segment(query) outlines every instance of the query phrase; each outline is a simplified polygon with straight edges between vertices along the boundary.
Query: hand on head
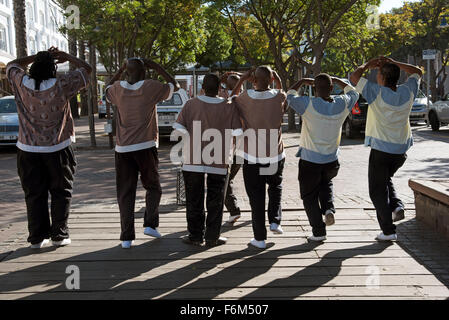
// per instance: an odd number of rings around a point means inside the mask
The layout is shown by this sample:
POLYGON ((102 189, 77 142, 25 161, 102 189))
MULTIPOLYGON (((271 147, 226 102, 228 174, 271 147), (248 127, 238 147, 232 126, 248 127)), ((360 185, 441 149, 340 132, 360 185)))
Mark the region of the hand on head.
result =
POLYGON ((48 50, 55 61, 55 64, 59 64, 67 62, 69 60, 68 58, 68 54, 63 51, 58 51, 60 50, 56 47, 53 46, 48 49, 48 50))

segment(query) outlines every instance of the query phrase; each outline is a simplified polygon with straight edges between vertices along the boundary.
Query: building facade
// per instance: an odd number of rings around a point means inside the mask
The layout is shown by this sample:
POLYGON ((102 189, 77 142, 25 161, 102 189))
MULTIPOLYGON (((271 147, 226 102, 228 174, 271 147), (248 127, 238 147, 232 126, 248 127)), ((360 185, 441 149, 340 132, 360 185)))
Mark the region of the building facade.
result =
MULTIPOLYGON (((26 0, 27 37, 28 54, 34 54, 40 51, 46 50, 53 45, 61 50, 68 51, 68 42, 65 36, 58 31, 58 28, 65 23, 65 18, 61 9, 50 0, 26 0)), ((14 59, 16 55, 15 34, 14 21, 13 0, 0 0, 0 62, 5 64, 14 59)))

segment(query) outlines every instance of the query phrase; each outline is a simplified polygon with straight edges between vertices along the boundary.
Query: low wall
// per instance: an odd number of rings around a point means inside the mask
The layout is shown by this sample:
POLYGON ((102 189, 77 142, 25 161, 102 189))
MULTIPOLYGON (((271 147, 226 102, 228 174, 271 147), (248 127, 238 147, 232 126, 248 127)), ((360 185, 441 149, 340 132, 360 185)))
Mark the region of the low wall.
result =
POLYGON ((437 232, 445 236, 449 239, 449 180, 417 180, 411 179, 408 184, 414 192, 415 198, 416 218, 421 221, 427 224, 437 232))

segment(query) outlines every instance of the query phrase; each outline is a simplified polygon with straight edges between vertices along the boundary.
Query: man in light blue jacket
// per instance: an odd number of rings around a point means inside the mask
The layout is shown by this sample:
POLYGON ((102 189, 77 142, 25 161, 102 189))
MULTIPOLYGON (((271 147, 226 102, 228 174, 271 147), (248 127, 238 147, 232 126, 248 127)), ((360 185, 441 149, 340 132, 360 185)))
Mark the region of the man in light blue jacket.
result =
POLYGON ((307 239, 310 241, 324 241, 326 237, 326 227, 334 224, 335 208, 333 202, 333 186, 332 179, 337 176, 339 169, 338 155, 341 138, 342 125, 360 97, 352 86, 337 78, 332 78, 326 74, 320 74, 314 79, 303 79, 296 83, 288 93, 287 99, 289 106, 302 116, 303 122, 300 141, 300 148, 297 154, 300 159, 299 164, 299 174, 300 192, 309 221, 312 227, 313 235, 307 239), (316 97, 298 96, 297 91, 303 84, 315 86, 316 97), (345 91, 342 95, 331 97, 334 82, 345 91))
POLYGON ((390 241, 397 240, 396 227, 393 222, 404 219, 404 205, 398 197, 391 179, 397 171, 405 162, 407 158, 406 152, 414 144, 409 120, 409 116, 416 97, 423 72, 419 67, 408 64, 398 62, 388 58, 382 57, 371 60, 358 68, 351 76, 351 82, 356 86, 356 90, 363 95, 369 104, 366 128, 365 145, 371 147, 368 176, 370 197, 377 211, 377 216, 382 232, 375 239, 381 241, 390 241), (361 76, 369 69, 378 69, 377 83, 369 81, 361 76), (401 70, 410 75, 407 81, 402 85, 398 85, 401 70))

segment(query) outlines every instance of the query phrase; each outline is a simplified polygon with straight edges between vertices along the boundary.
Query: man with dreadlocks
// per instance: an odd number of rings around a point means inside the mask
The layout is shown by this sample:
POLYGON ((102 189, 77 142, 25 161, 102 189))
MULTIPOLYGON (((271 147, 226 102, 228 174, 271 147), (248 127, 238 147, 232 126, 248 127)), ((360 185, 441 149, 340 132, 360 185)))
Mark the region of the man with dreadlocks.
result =
POLYGON ((54 246, 62 246, 70 244, 69 232, 67 223, 69 214, 76 163, 74 153, 71 144, 74 140, 74 123, 68 101, 81 89, 87 85, 92 68, 85 62, 55 48, 51 48, 47 51, 43 51, 31 56, 17 59, 8 63, 6 73, 14 93, 19 117, 19 131, 17 159, 18 172, 25 195, 27 210, 29 235, 28 240, 31 244, 31 248, 39 249, 47 244, 50 237, 54 246), (64 75, 56 75, 57 63, 72 62, 78 68, 64 75), (48 192, 51 196, 51 213, 49 216, 48 199, 48 192), (32 64, 28 74, 25 70, 29 64, 32 64))

